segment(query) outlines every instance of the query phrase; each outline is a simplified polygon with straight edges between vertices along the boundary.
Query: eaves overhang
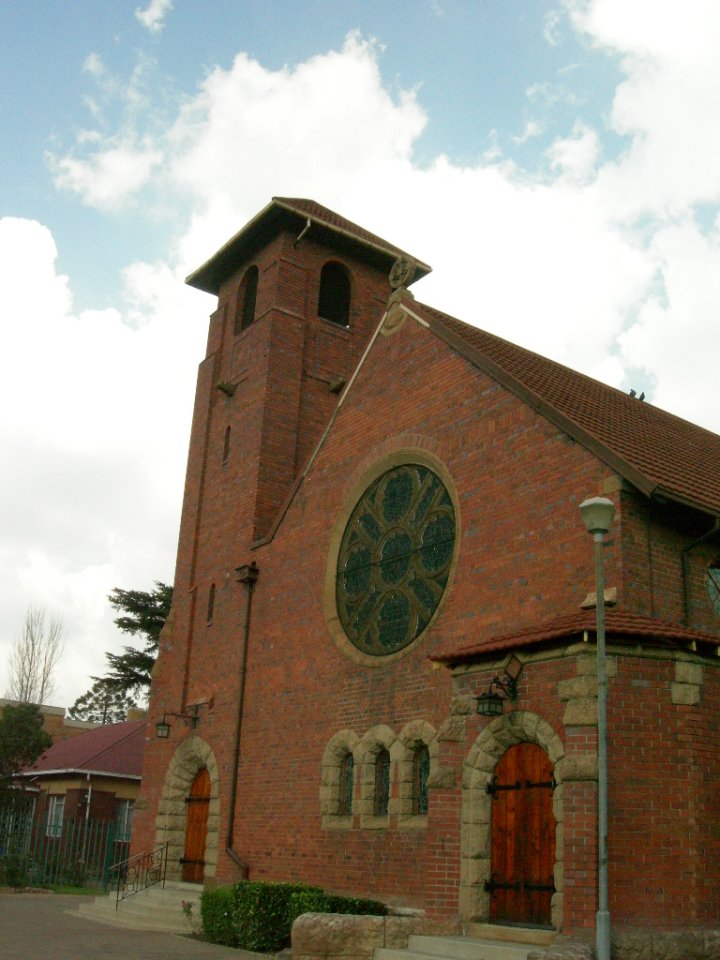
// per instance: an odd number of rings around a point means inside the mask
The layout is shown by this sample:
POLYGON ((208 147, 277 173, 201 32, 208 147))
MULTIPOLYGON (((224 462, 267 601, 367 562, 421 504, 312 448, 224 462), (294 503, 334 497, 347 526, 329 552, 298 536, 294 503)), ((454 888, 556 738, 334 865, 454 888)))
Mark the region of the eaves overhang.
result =
POLYGON ((36 779, 54 776, 73 777, 77 776, 86 777, 88 776, 141 781, 141 775, 118 772, 95 770, 79 768, 59 768, 48 770, 44 769, 23 771, 15 775, 15 778, 29 778, 36 779))
MULTIPOLYGON (((208 260, 185 279, 187 284, 201 291, 217 295, 223 282, 235 272, 239 263, 249 259, 283 229, 296 230, 298 237, 304 230, 306 238, 327 243, 337 249, 359 257, 379 268, 389 270, 399 255, 412 256, 392 245, 383 243, 380 238, 374 239, 354 233, 348 224, 347 228, 331 222, 320 214, 311 211, 314 205, 310 205, 307 211, 281 198, 273 198, 271 202, 230 239, 208 260)), ((411 284, 431 272, 431 267, 411 256, 415 263, 415 272, 411 284)))

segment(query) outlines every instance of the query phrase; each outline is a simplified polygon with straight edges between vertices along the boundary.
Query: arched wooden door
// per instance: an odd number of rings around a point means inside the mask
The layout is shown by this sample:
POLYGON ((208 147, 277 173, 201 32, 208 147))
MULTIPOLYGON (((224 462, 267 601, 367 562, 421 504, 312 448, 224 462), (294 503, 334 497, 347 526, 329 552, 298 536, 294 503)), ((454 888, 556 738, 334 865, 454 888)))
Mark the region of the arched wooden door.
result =
POLYGON ((203 767, 197 773, 192 783, 189 796, 185 800, 187 807, 185 841, 182 861, 182 881, 202 883, 204 879, 205 854, 211 787, 209 771, 203 767))
POLYGON ((488 790, 492 795, 491 835, 491 880, 486 884, 490 894, 490 921, 495 922, 551 926, 551 900, 554 889, 553 873, 555 858, 555 823, 552 803, 554 784, 552 763, 543 749, 535 744, 520 743, 508 749, 498 764, 488 790))

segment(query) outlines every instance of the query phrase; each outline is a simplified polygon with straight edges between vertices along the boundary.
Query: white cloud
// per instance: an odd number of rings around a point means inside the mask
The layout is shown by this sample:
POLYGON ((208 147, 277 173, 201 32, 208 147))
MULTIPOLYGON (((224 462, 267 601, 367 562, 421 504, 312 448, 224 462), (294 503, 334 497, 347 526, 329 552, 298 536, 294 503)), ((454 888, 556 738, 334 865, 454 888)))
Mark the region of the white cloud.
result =
POLYGON ((102 211, 114 211, 127 202, 144 187, 148 184, 154 171, 162 162, 162 152, 150 146, 147 140, 139 142, 122 138, 119 142, 109 141, 101 149, 86 160, 79 159, 69 156, 58 158, 48 154, 48 161, 53 171, 55 184, 58 188, 77 193, 86 205, 102 211))
POLYGON ((135 12, 135 16, 138 21, 152 33, 158 33, 163 29, 165 17, 172 10, 173 4, 173 0, 152 0, 145 9, 136 8, 135 12))
POLYGON ((7 690, 6 655, 21 626, 25 610, 31 603, 63 617, 67 642, 59 688, 60 702, 69 705, 88 685, 87 676, 104 672, 104 651, 120 649, 124 640, 113 624, 106 594, 115 586, 150 588, 154 579, 171 580, 190 417, 192 386, 206 331, 197 323, 199 295, 185 289, 179 276, 174 276, 173 296, 157 296, 158 275, 170 286, 164 270, 147 279, 142 269, 128 272, 128 319, 141 310, 144 324, 131 328, 118 310, 74 312, 69 279, 56 271, 56 246, 48 229, 33 221, 0 218, 0 282, 4 347, 0 364, 0 440, 9 469, 0 472, 3 536, 0 545, 0 696, 7 690))
POLYGON ((575 125, 571 136, 556 139, 548 152, 552 169, 562 178, 574 182, 588 181, 593 178, 597 171, 597 161, 600 151, 600 142, 597 132, 583 123, 578 121, 575 125))

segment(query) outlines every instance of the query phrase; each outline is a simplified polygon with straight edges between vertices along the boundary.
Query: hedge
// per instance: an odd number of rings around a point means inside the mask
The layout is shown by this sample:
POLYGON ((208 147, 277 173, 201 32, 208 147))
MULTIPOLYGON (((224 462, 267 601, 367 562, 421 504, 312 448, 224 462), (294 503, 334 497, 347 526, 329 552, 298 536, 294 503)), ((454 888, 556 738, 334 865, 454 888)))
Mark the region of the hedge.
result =
POLYGON ((377 901, 360 898, 338 896, 326 893, 322 889, 301 884, 246 881, 242 881, 230 887, 221 887, 202 893, 201 912, 204 935, 208 941, 258 952, 276 952, 290 945, 292 924, 297 917, 307 912, 383 915, 387 912, 385 905, 377 901))
POLYGON ((238 946, 233 919, 234 892, 233 887, 227 886, 204 891, 201 896, 200 909, 204 936, 210 942, 232 947, 238 946))

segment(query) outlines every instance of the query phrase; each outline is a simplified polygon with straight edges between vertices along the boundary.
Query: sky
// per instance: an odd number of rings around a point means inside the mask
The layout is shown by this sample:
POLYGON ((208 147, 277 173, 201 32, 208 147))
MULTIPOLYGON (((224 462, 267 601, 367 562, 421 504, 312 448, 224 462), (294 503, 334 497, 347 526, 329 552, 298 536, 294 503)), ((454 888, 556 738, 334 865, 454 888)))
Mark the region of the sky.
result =
POLYGON ((0 6, 0 520, 0 696, 7 692, 9 657, 30 606, 63 620, 65 645, 52 704, 68 707, 105 671, 105 651, 119 652, 128 639, 116 629, 107 596, 114 587, 151 590, 155 581, 172 582, 197 364, 202 359, 213 298, 185 286, 184 279, 275 196, 311 197, 434 266, 413 289, 418 299, 620 388, 646 392, 647 401, 720 433, 716 370, 720 341, 720 6, 713 0, 337 0, 6 0, 0 6))

